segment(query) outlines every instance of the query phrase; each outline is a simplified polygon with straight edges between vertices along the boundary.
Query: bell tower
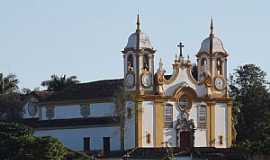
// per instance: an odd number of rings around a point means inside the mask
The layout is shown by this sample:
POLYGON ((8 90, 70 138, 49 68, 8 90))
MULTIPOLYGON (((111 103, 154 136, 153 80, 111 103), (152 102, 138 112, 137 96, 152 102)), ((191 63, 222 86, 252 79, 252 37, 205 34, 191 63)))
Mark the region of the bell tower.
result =
POLYGON ((136 92, 138 94, 143 94, 152 93, 154 89, 154 55, 155 51, 153 48, 149 38, 146 34, 141 31, 140 26, 140 18, 138 14, 137 16, 137 24, 136 31, 129 36, 127 45, 126 46, 122 52, 123 53, 124 67, 124 75, 125 87, 126 91, 136 92))
POLYGON ((198 81, 202 83, 206 83, 208 87, 212 87, 213 94, 214 93, 224 95, 226 94, 227 86, 227 59, 228 55, 226 50, 224 49, 222 41, 217 37, 214 35, 213 28, 214 30, 213 24, 213 20, 211 19, 210 29, 210 33, 208 37, 202 42, 201 47, 197 55, 198 71, 198 81))

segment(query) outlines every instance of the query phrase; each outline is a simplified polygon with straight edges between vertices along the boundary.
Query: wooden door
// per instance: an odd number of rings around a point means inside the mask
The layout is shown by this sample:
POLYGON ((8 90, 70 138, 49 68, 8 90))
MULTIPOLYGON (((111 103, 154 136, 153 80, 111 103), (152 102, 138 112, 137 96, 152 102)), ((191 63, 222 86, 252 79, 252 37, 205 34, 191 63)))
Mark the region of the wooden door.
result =
POLYGON ((187 150, 185 149, 191 149, 191 133, 188 131, 182 131, 184 132, 180 132, 180 148, 187 150))

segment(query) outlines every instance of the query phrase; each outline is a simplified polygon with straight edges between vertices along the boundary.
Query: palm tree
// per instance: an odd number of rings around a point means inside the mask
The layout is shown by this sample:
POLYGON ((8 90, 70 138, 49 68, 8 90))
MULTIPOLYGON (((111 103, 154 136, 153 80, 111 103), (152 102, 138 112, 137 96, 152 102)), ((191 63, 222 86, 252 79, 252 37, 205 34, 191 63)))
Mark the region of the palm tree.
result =
POLYGON ((18 85, 19 81, 16 77, 16 75, 12 74, 10 74, 5 77, 3 73, 0 73, 0 94, 6 94, 15 92, 19 88, 18 85))
POLYGON ((65 75, 63 75, 59 76, 55 74, 53 75, 51 75, 51 79, 44 81, 41 83, 42 86, 47 87, 48 92, 49 91, 59 91, 65 88, 73 85, 79 83, 79 79, 78 81, 76 76, 65 77, 67 76, 65 75))

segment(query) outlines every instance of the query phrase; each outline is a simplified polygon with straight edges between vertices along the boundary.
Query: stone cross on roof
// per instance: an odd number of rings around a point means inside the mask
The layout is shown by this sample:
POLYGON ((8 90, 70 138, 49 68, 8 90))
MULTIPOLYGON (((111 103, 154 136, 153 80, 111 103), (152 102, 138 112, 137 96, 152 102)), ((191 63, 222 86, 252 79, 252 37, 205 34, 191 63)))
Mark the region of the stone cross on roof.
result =
POLYGON ((176 46, 179 47, 180 53, 180 57, 183 57, 182 52, 184 45, 183 46, 182 42, 181 42, 176 46))

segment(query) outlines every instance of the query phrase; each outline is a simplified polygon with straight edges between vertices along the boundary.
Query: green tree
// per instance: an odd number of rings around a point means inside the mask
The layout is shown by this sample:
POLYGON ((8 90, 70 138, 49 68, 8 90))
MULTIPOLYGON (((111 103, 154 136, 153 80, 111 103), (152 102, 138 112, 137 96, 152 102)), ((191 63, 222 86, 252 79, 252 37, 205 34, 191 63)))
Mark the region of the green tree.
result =
POLYGON ((20 160, 24 159, 31 160, 37 160, 35 159, 44 160, 63 160, 67 152, 62 143, 56 139, 51 137, 41 137, 41 138, 33 136, 33 130, 21 124, 13 123, 0 122, 0 159, 20 160))
POLYGON ((16 123, 12 123, 0 122, 0 133, 5 134, 7 134, 11 136, 18 137, 27 137, 32 135, 33 134, 33 130, 31 128, 27 127, 24 125, 16 123))
POLYGON ((19 154, 20 151, 23 146, 23 142, 22 144, 21 142, 28 137, 31 137, 33 132, 32 129, 29 128, 23 125, 18 124, 16 123, 12 123, 0 122, 0 159, 16 159, 16 158, 19 154))
POLYGON ((10 93, 8 94, 4 94, 0 95, 0 120, 11 121, 17 121, 21 119, 22 112, 23 110, 22 106, 24 101, 22 95, 21 95, 17 93, 10 93))
POLYGON ((64 145, 55 138, 51 137, 42 137, 40 138, 36 138, 32 146, 32 154, 35 159, 44 160, 60 160, 64 159, 65 155, 67 154, 67 150, 65 149, 64 145))
POLYGON ((65 88, 73 85, 79 83, 79 81, 78 81, 76 76, 72 76, 68 77, 66 75, 62 75, 60 76, 53 74, 55 75, 52 75, 50 79, 42 82, 41 85, 48 88, 46 89, 49 91, 59 91, 65 88))
POLYGON ((267 152, 270 153, 270 150, 264 150, 270 146, 269 140, 270 136, 270 113, 270 95, 268 90, 269 84, 265 77, 266 73, 257 66, 253 64, 247 64, 237 68, 231 78, 231 83, 230 87, 234 105, 233 110, 234 123, 237 133, 236 140, 236 144, 247 151, 251 154, 256 153, 263 153, 267 152))
POLYGON ((19 81, 16 77, 16 75, 12 74, 10 74, 6 76, 5 77, 3 73, 0 73, 0 94, 5 94, 12 93, 18 90, 18 85, 19 81))

